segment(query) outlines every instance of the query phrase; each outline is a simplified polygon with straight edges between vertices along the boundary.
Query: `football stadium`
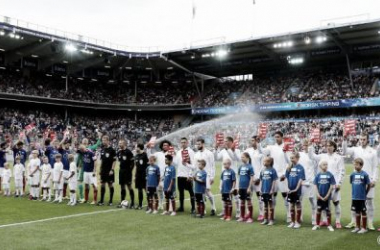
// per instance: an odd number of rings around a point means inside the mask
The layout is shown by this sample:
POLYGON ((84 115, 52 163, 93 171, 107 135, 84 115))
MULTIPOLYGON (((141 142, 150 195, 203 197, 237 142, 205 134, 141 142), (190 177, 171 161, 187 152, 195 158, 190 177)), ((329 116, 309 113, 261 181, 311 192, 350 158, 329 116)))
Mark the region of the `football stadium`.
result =
POLYGON ((0 249, 330 249, 376 249, 380 247, 380 199, 379 195, 380 133, 380 6, 379 1, 245 0, 164 0, 64 1, 0 1, 0 249))

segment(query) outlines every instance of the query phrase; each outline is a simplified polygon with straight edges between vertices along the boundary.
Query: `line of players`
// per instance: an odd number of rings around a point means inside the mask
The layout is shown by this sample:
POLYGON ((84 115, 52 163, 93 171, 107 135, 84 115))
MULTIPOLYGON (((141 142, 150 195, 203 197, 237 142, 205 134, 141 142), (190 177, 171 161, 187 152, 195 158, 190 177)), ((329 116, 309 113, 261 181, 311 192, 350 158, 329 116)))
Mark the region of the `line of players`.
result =
MULTIPOLYGON (((110 191, 109 205, 112 205, 115 164, 117 159, 120 161, 119 182, 121 186, 121 199, 125 200, 127 187, 131 197, 131 207, 134 207, 134 191, 132 185, 132 170, 136 164, 135 186, 139 193, 139 200, 138 209, 142 208, 143 193, 146 189, 148 196, 148 203, 153 205, 152 200, 156 195, 149 191, 149 166, 158 165, 160 178, 157 182, 157 208, 163 208, 165 189, 165 180, 167 164, 165 157, 170 154, 173 158, 171 165, 175 166, 179 195, 180 206, 176 212, 184 212, 184 190, 190 193, 191 212, 195 213, 195 200, 198 204, 198 214, 203 215, 204 205, 204 198, 200 199, 199 190, 204 190, 205 195, 211 203, 211 215, 215 215, 215 200, 211 190, 215 176, 215 160, 222 160, 223 165, 230 164, 230 168, 242 178, 245 167, 238 167, 249 158, 253 167, 253 173, 262 173, 262 169, 272 161, 273 169, 277 172, 278 179, 273 186, 273 198, 263 195, 263 177, 249 179, 247 193, 234 191, 230 200, 223 196, 224 206, 222 214, 224 219, 229 220, 231 216, 232 200, 236 205, 236 216, 239 221, 251 222, 253 213, 252 204, 249 198, 246 206, 249 213, 245 214, 244 200, 255 192, 259 202, 258 207, 259 212, 258 221, 266 221, 270 226, 274 218, 273 213, 279 192, 283 198, 287 213, 287 220, 294 227, 299 227, 294 218, 294 205, 289 210, 289 201, 294 201, 294 197, 289 196, 289 184, 286 174, 289 163, 295 164, 284 151, 283 136, 281 132, 275 132, 275 145, 262 147, 257 137, 252 138, 251 147, 246 150, 246 154, 241 154, 240 149, 235 149, 233 139, 227 136, 223 146, 216 146, 214 153, 205 148, 203 139, 198 139, 196 154, 189 146, 186 138, 181 138, 181 149, 176 153, 170 151, 171 143, 163 140, 160 145, 160 151, 153 153, 151 148, 147 147, 147 155, 144 151, 144 145, 137 145, 135 156, 127 148, 126 141, 120 141, 118 153, 110 145, 109 139, 106 135, 94 145, 88 146, 88 140, 84 139, 76 152, 78 171, 71 171, 69 166, 75 161, 68 155, 75 153, 70 150, 71 143, 65 139, 60 143, 56 141, 50 147, 50 141, 46 140, 44 150, 32 150, 31 159, 27 167, 29 176, 28 181, 32 198, 36 200, 41 186, 48 201, 50 196, 50 189, 45 180, 48 170, 44 171, 44 165, 50 164, 53 168, 52 178, 57 202, 61 202, 67 188, 67 184, 72 180, 70 191, 75 194, 76 174, 78 172, 78 186, 80 202, 89 202, 89 191, 91 186, 94 192, 92 204, 104 205, 105 188, 107 184, 110 191), (98 184, 95 163, 98 157, 101 161, 100 171, 101 197, 97 203, 98 184), (197 165, 203 165, 204 170, 207 174, 203 188, 197 172, 197 165), (41 157, 44 162, 42 166, 42 181, 39 180, 39 164, 33 163, 33 159, 39 160, 41 157), (85 194, 83 199, 83 188, 85 184, 85 194), (100 147, 100 155, 95 153, 100 147), (59 167, 54 165, 62 165, 62 172, 59 167), (148 156, 154 156, 149 161, 148 156)), ((343 157, 336 153, 337 145, 330 140, 327 144, 327 154, 316 155, 313 148, 306 140, 299 155, 299 165, 303 166, 305 178, 298 189, 300 201, 295 202, 297 206, 297 210, 301 211, 302 198, 308 197, 312 208, 312 223, 318 226, 317 214, 317 197, 313 184, 317 169, 315 162, 327 163, 328 169, 334 177, 336 184, 332 186, 331 197, 335 210, 336 228, 341 228, 340 188, 342 184, 345 172, 343 157)), ((377 161, 377 152, 368 145, 368 135, 362 135, 360 139, 361 147, 348 148, 345 141, 343 145, 344 153, 363 160, 363 169, 368 174, 370 181, 370 187, 363 210, 368 209, 368 229, 374 230, 373 222, 374 206, 374 187, 378 178, 377 161)), ((18 178, 22 175, 22 167, 15 167, 26 163, 26 151, 22 149, 22 143, 18 143, 14 149, 15 161, 14 173, 16 188, 16 195, 22 195, 26 180, 18 178)), ((0 170, 5 194, 10 194, 8 184, 10 179, 9 164, 2 160, 0 170)), ((0 159, 3 159, 6 151, 6 145, 2 143, 0 159)), ((354 210, 351 223, 347 227, 353 227, 357 224, 354 210)), ((232 177, 223 171, 221 185, 222 192, 224 179, 232 177)), ((74 199, 70 200, 69 205, 76 205, 76 194, 74 199)), ((173 189, 176 185, 172 181, 166 183, 173 189)), ((173 192, 165 197, 173 198, 176 194, 173 192)), ((297 222, 302 220, 301 213, 297 222)), ((152 211, 157 210, 151 205, 152 211)), ((175 207, 175 203, 170 206, 175 207)))

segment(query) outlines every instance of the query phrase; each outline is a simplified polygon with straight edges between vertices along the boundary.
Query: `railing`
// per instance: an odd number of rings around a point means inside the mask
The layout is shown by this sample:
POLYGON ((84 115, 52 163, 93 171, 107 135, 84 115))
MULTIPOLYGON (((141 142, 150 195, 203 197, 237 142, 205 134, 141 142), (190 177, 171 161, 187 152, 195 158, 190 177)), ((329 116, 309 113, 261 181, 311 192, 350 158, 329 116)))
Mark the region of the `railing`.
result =
POLYGON ((191 104, 170 104, 166 105, 162 104, 149 105, 133 104, 119 104, 97 103, 77 101, 64 99, 41 97, 37 96, 25 95, 14 94, 4 93, 0 93, 0 100, 15 101, 17 102, 43 104, 48 105, 76 108, 80 108, 100 110, 108 110, 131 111, 189 111, 190 113, 191 108, 191 104))

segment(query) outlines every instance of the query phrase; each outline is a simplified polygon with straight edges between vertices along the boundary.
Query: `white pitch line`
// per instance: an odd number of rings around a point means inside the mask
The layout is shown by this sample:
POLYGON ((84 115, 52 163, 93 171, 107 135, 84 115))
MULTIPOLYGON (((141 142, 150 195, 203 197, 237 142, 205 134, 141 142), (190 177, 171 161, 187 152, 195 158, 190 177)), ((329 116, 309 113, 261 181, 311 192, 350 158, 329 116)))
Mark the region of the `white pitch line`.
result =
MULTIPOLYGON (((61 216, 43 219, 38 220, 30 221, 16 223, 1 225, 0 224, 0 228, 4 228, 8 227, 19 226, 37 223, 49 221, 78 217, 90 215, 106 213, 119 211, 123 211, 123 209, 108 209, 110 210, 98 211, 84 213, 74 214, 65 216, 61 216)), ((220 194, 217 194, 213 196, 220 196, 220 194)), ((188 199, 184 199, 186 200, 190 200, 189 197, 188 199)), ((176 202, 179 202, 179 200, 176 200, 176 202)), ((145 206, 142 207, 146 207, 146 204, 145 206)))
POLYGON ((61 216, 43 219, 38 220, 30 221, 23 222, 10 224, 0 225, 0 228, 4 228, 8 227, 25 225, 30 224, 42 222, 57 220, 71 218, 79 217, 83 216, 90 215, 105 213, 113 212, 118 211, 122 211, 122 209, 108 209, 110 210, 101 211, 97 211, 85 213, 74 214, 65 216, 61 216))

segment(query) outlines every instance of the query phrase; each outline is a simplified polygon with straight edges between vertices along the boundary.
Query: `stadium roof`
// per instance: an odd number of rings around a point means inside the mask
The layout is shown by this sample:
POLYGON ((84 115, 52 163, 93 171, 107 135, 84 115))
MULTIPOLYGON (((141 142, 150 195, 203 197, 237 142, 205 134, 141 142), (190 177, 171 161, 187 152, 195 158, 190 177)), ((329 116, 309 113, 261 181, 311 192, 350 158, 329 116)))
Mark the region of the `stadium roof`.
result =
POLYGON ((363 61, 375 61, 379 59, 380 51, 380 20, 339 27, 333 27, 290 34, 262 38, 188 49, 182 51, 142 53, 130 52, 120 49, 109 48, 98 44, 93 44, 88 41, 72 40, 66 37, 41 32, 15 26, 8 23, 0 23, 0 54, 5 55, 5 60, 7 64, 19 65, 22 58, 30 58, 38 61, 38 69, 43 70, 55 64, 70 64, 70 72, 74 73, 87 68, 104 67, 111 69, 119 69, 123 68, 131 70, 139 69, 162 70, 177 68, 210 76, 221 77, 244 74, 248 74, 289 69, 297 67, 297 63, 310 67, 325 65, 346 65, 346 53, 352 62, 363 61))

